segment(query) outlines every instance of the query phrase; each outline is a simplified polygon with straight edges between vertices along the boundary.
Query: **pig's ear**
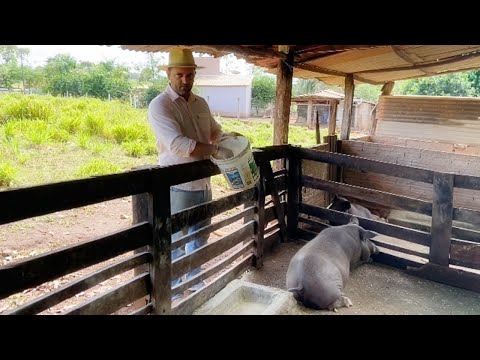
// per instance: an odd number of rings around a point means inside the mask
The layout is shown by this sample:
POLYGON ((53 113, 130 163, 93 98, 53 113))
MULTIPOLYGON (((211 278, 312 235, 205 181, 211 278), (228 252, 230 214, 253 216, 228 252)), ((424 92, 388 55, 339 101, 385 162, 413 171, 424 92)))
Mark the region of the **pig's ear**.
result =
POLYGON ((359 225, 359 222, 358 218, 352 215, 349 221, 350 224, 354 224, 359 225))
POLYGON ((345 210, 349 210, 351 207, 351 202, 347 200, 345 200, 344 207, 345 205, 345 210))

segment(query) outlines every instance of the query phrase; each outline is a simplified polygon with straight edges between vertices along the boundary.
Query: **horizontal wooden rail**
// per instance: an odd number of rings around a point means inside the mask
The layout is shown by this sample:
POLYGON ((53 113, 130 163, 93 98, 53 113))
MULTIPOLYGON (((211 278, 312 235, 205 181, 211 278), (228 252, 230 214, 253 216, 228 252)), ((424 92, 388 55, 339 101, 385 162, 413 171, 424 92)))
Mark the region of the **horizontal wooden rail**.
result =
POLYGON ((449 260, 450 264, 473 268, 474 269, 480 269, 480 244, 454 239, 453 238, 451 242, 450 253, 450 258, 449 260))
POLYGON ((338 165, 343 167, 377 173, 424 182, 432 184, 433 182, 433 171, 407 166, 400 165, 348 155, 323 151, 316 151, 295 147, 291 149, 302 159, 316 161, 338 165))
POLYGON ((241 246, 242 247, 207 269, 204 270, 190 279, 172 288, 172 294, 177 294, 182 292, 192 286, 192 284, 195 284, 210 277, 214 274, 217 273, 233 263, 237 259, 245 254, 249 252, 253 253, 253 244, 254 240, 250 240, 241 246))
MULTIPOLYGON (((431 239, 431 235, 423 232, 386 223, 376 221, 357 216, 360 225, 366 229, 372 230, 381 234, 398 238, 430 247, 431 239)), ((300 209, 301 213, 318 217, 318 218, 345 224, 348 223, 352 216, 338 211, 327 209, 305 204, 301 204, 300 209)))
POLYGON ((10 222, 74 208, 121 197, 150 191, 151 181, 151 169, 143 169, 120 174, 107 175, 97 177, 30 187, 10 190, 0 192, 0 225, 10 222))
POLYGON ((209 234, 221 228, 231 224, 243 218, 248 219, 248 221, 252 220, 254 213, 256 209, 256 206, 251 206, 237 213, 222 220, 201 228, 195 231, 188 235, 182 237, 177 240, 172 242, 172 250, 184 245, 189 242, 196 238, 209 234))
POLYGON ((408 254, 427 259, 429 258, 429 254, 409 249, 396 245, 374 238, 370 240, 377 246, 396 251, 401 253, 408 254))
POLYGON ((172 233, 176 233, 185 226, 194 224, 205 219, 210 218, 233 208, 239 205, 255 200, 255 188, 251 188, 235 193, 231 195, 214 200, 204 204, 195 206, 176 213, 172 214, 172 233))
POLYGON ((138 299, 145 296, 151 292, 151 286, 150 275, 146 272, 135 277, 124 284, 118 286, 104 294, 100 294, 84 304, 82 304, 65 313, 67 315, 101 315, 110 314, 116 311, 138 299))
POLYGON ((212 259, 235 246, 241 241, 249 239, 254 233, 255 225, 254 227, 255 222, 252 220, 240 228, 236 231, 198 249, 192 253, 181 257, 173 261, 172 262, 172 269, 171 274, 172 278, 176 278, 200 266, 206 262, 212 259))
POLYGON ((208 284, 200 290, 192 294, 172 309, 172 314, 177 315, 190 315, 200 306, 214 296, 230 282, 237 278, 242 273, 251 266, 253 254, 246 257, 224 273, 215 279, 212 283, 208 284))
POLYGON ((480 190, 480 177, 476 177, 467 175, 455 175, 454 182, 454 187, 475 190, 480 190))
POLYGON ((129 251, 133 250, 151 243, 152 239, 152 231, 149 223, 145 222, 135 225, 125 230, 61 249, 53 251, 0 267, 0 299, 12 294, 57 278, 64 275, 90 266, 115 257, 129 251))
POLYGON ((404 196, 396 195, 390 193, 358 186, 345 184, 332 181, 319 179, 309 176, 302 176, 302 185, 310 188, 322 190, 361 200, 372 202, 392 208, 402 209, 425 214, 431 216, 432 212, 432 204, 425 201, 415 199, 404 196))
POLYGON ((75 281, 67 284, 57 289, 11 311, 6 313, 8 315, 28 315, 37 314, 81 292, 93 287, 106 280, 111 278, 116 275, 124 272, 151 261, 152 257, 150 253, 144 252, 135 255, 126 259, 120 260, 111 265, 92 274, 75 281))
POLYGON ((263 147, 257 148, 253 148, 252 152, 256 162, 261 162, 262 160, 266 161, 270 161, 285 158, 289 156, 290 152, 290 145, 274 145, 272 146, 263 147))

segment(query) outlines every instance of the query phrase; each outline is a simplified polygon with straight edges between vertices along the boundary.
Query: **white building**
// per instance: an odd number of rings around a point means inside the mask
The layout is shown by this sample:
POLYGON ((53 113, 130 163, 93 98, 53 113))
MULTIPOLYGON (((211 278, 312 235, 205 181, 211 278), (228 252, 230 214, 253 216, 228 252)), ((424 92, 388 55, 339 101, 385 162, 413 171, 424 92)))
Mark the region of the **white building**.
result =
POLYGON ((204 66, 204 69, 198 69, 195 81, 195 86, 199 91, 199 95, 205 98, 209 105, 212 113, 227 117, 246 118, 250 117, 251 105, 251 94, 252 76, 238 75, 228 75, 220 72, 220 59, 211 57, 199 57, 194 59, 198 66, 204 66))

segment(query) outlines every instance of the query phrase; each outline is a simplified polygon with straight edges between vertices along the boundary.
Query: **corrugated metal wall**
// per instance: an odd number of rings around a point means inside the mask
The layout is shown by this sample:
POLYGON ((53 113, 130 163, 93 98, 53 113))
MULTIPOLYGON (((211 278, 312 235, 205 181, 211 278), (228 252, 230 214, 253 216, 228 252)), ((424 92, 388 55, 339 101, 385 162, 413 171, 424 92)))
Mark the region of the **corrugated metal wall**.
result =
POLYGON ((437 140, 450 143, 465 144, 480 144, 480 98, 444 97, 416 96, 382 96, 379 100, 376 114, 377 118, 377 126, 376 135, 437 140))

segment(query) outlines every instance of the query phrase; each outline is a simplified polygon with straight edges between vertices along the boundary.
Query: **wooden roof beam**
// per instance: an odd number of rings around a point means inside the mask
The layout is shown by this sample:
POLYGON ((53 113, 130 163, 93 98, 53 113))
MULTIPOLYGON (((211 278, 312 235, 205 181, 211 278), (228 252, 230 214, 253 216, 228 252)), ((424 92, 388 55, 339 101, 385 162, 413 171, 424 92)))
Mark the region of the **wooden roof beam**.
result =
POLYGON ((366 74, 387 72, 392 72, 408 70, 422 70, 426 68, 440 66, 453 63, 472 58, 480 57, 480 52, 475 52, 470 54, 464 55, 459 55, 453 56, 449 58, 433 62, 425 63, 416 63, 415 65, 387 68, 368 70, 362 71, 357 73, 366 74))

